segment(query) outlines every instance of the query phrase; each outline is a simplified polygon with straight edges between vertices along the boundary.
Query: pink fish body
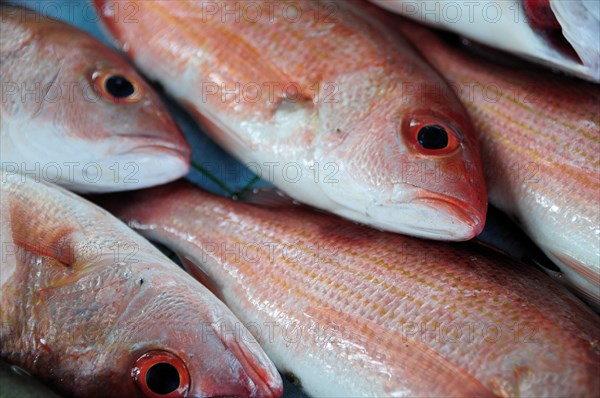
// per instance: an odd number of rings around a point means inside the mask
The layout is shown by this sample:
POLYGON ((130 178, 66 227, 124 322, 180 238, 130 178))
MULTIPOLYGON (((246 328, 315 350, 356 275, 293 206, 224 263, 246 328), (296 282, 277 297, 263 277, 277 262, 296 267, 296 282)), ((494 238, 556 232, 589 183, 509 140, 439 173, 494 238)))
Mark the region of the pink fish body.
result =
POLYGON ((0 289, 1 313, 0 355, 5 359, 24 368, 67 395, 86 397, 120 396, 135 397, 204 397, 211 396, 278 397, 282 389, 280 376, 256 342, 227 331, 236 330, 251 336, 229 310, 211 293, 163 255, 149 243, 106 212, 62 189, 2 172, 0 189, 2 254, 0 289))
POLYGON ((538 70, 519 70, 498 64, 448 44, 432 31, 404 20, 398 22, 399 28, 417 45, 424 49, 423 54, 445 76, 467 107, 479 132, 491 203, 513 217, 538 246, 559 266, 562 272, 560 278, 596 308, 600 308, 600 129, 600 86, 562 77, 538 70))
POLYGON ((468 0, 453 1, 433 0, 369 0, 384 8, 398 13, 415 21, 457 33, 479 43, 511 53, 554 69, 560 70, 596 83, 600 83, 600 47, 598 39, 600 35, 600 7, 597 0, 483 0, 476 2, 468 0))
POLYGON ((484 226, 487 202, 476 140, 471 124, 462 106, 439 76, 421 60, 403 38, 387 29, 377 18, 385 18, 375 7, 365 11, 354 1, 302 1, 280 2, 259 1, 250 3, 262 13, 253 19, 247 15, 249 2, 163 1, 142 2, 96 1, 97 8, 107 28, 145 74, 160 82, 170 94, 187 106, 217 142, 262 177, 270 181, 296 200, 381 229, 441 240, 467 240, 478 234, 484 226), (127 4, 135 4, 135 23, 129 23, 117 14, 127 4), (436 93, 441 90, 450 95, 442 99, 436 93), (292 8, 298 20, 291 19, 292 8))
POLYGON ((212 289, 249 328, 281 371, 293 375, 311 396, 437 396, 550 396, 588 397, 600 394, 600 380, 597 376, 600 365, 600 322, 598 316, 544 273, 507 259, 496 253, 470 247, 430 242, 370 229, 335 217, 298 208, 261 208, 209 194, 188 185, 178 183, 116 197, 103 203, 142 235, 176 250, 192 274, 212 289))

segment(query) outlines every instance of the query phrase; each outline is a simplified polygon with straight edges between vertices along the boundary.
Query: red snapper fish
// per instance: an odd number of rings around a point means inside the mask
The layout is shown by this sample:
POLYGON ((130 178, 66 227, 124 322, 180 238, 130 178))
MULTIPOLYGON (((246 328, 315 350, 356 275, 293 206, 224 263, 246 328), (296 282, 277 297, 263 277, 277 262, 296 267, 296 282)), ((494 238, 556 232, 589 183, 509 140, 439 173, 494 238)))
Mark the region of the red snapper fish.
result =
POLYGON ((560 279, 572 288, 589 303, 600 309, 600 161, 600 86, 589 83, 560 77, 546 71, 532 70, 515 70, 451 45, 430 30, 407 21, 399 21, 398 25, 402 32, 423 50, 423 54, 448 80, 468 109, 479 133, 489 191, 490 202, 514 218, 531 238, 561 269, 560 279))
POLYGON ((237 396, 242 397, 276 397, 282 394, 281 378, 258 344, 223 303, 145 240, 102 209, 54 185, 34 182, 23 177, 2 172, 0 186, 2 261, 0 265, 0 354, 2 358, 23 368, 65 394, 84 397, 195 397, 237 396))
POLYGON ((0 161, 3 169, 12 173, 21 173, 54 183, 78 192, 103 192, 135 189, 164 183, 182 177, 189 170, 190 150, 182 134, 153 90, 123 58, 88 34, 72 26, 46 17, 22 7, 2 5, 0 9, 0 74, 1 78, 0 127, 0 161))
POLYGON ((375 7, 364 9, 355 1, 286 1, 282 2, 196 1, 112 1, 96 0, 95 4, 108 30, 141 70, 152 79, 158 80, 172 96, 186 105, 215 140, 259 175, 268 180, 296 200, 377 228, 440 240, 467 240, 478 234, 484 226, 487 200, 475 135, 466 111, 437 73, 424 62, 404 39, 384 26, 385 14, 375 7), (118 11, 131 4, 135 5, 135 23, 128 23, 118 11), (441 99, 440 90, 447 94, 441 99))
POLYGON ((213 290, 249 328, 282 373, 293 374, 310 396, 358 397, 391 396, 513 397, 546 396, 590 397, 600 395, 600 318, 546 274, 490 251, 472 246, 427 241, 380 231, 303 208, 282 207, 263 208, 216 196, 179 182, 161 187, 118 195, 102 203, 141 234, 174 250, 194 276, 213 290))

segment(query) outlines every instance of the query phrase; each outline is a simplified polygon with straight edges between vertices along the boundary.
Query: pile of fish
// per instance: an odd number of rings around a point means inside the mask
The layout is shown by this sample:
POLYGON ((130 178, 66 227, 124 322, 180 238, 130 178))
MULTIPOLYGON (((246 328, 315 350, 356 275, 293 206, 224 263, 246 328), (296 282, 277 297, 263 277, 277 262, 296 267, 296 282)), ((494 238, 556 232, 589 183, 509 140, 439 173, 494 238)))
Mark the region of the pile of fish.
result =
POLYGON ((448 25, 448 3, 433 1, 163 1, 93 1, 104 27, 137 69, 182 105, 217 143, 277 189, 254 191, 236 199, 217 196, 181 179, 190 169, 191 149, 157 92, 121 55, 74 27, 17 6, 1 5, 0 70, 2 80, 0 170, 1 261, 0 266, 0 350, 2 383, 16 395, 180 397, 278 397, 285 393, 281 373, 311 396, 352 397, 413 396, 590 397, 600 393, 600 201, 600 82, 597 13, 589 1, 509 1, 500 10, 516 9, 526 17, 513 29, 506 23, 487 30, 488 17, 448 25), (555 263, 549 267, 524 263, 479 237, 486 224, 488 197, 555 263), (468 47, 452 37, 381 9, 372 3, 575 75, 558 74, 472 42, 468 47), (164 246, 171 259, 149 242, 164 246), (28 383, 29 374, 45 384, 28 383), (590 9, 578 24, 572 19, 590 9))
POLYGON ((449 2, 436 0, 370 0, 380 6, 421 22, 458 33, 468 38, 495 48, 509 51, 521 57, 535 61, 593 82, 600 83, 600 4, 597 0, 505 0, 500 1, 486 0, 475 2, 463 0, 449 2))
POLYGON ((599 359, 600 323, 597 316, 541 272, 488 251, 469 246, 457 246, 378 231, 306 209, 280 206, 261 208, 206 193, 191 186, 177 183, 107 200, 106 207, 146 237, 170 247, 180 255, 191 274, 204 281, 235 312, 243 323, 254 327, 261 345, 280 370, 293 373, 311 396, 585 396, 599 387, 596 372, 599 359))

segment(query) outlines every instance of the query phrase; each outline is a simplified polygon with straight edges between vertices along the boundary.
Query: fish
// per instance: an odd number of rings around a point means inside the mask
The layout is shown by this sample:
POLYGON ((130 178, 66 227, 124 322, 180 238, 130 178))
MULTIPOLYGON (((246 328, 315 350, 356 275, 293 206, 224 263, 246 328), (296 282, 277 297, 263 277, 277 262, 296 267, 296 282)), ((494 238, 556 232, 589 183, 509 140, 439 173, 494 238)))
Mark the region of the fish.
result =
POLYGON ((485 184, 474 131, 464 108, 436 72, 422 60, 404 39, 379 22, 385 15, 374 6, 366 10, 349 1, 221 2, 177 1, 127 2, 98 0, 94 3, 107 31, 134 62, 151 80, 157 80, 173 98, 185 105, 213 139, 260 177, 269 181, 297 201, 376 228, 439 240, 467 240, 478 234, 484 226, 487 203, 485 184), (127 5, 134 5, 136 23, 126 23, 119 13, 127 5), (441 100, 436 90, 446 91, 447 96, 441 100))
POLYGON ((182 181, 146 190, 109 195, 98 202, 145 237, 168 247, 178 255, 189 272, 221 298, 255 336, 281 373, 292 376, 309 396, 388 396, 403 397, 426 396, 555 396, 586 397, 600 394, 600 380, 597 376, 600 363, 600 317, 545 273, 473 244, 429 241, 377 230, 300 206, 257 206, 214 195, 182 181))
POLYGON ((41 397, 48 398, 59 398, 59 396, 47 387, 35 379, 27 372, 23 369, 0 360, 0 384, 2 387, 0 390, 0 398, 37 398, 41 397))
POLYGON ((596 308, 600 309, 600 213, 597 208, 600 197, 600 115, 598 111, 600 103, 600 87, 591 83, 561 77, 545 71, 533 68, 514 69, 477 55, 451 43, 423 27, 406 20, 397 22, 398 28, 421 49, 423 54, 445 77, 466 106, 479 134, 490 203, 511 216, 530 237, 559 268, 564 275, 564 281, 575 289, 579 295, 596 308))
POLYGON ((251 335, 221 301, 148 242, 110 214, 78 196, 55 185, 2 171, 0 184, 2 253, 0 295, 0 358, 26 370, 62 394, 72 396, 101 397, 106 395, 134 397, 206 397, 227 396, 250 397, 279 397, 282 392, 281 378, 274 366, 251 335))
POLYGON ((486 245, 495 250, 497 250, 522 262, 536 267, 553 271, 560 274, 560 269, 554 264, 510 217, 490 204, 486 224, 483 232, 474 239, 480 244, 486 245))
POLYGON ((370 0, 375 4, 421 23, 453 32, 482 44, 511 53, 528 60, 595 83, 600 83, 600 45, 598 39, 600 35, 600 4, 595 0, 505 0, 501 1, 485 0, 476 3, 469 1, 447 2, 432 0, 370 0))
POLYGON ((189 171, 190 149, 184 137, 157 94, 123 57, 91 36, 75 27, 42 15, 24 7, 2 4, 0 11, 1 28, 0 49, 1 102, 0 107, 0 164, 7 172, 25 174, 81 193, 118 191, 143 188, 179 179, 189 171))

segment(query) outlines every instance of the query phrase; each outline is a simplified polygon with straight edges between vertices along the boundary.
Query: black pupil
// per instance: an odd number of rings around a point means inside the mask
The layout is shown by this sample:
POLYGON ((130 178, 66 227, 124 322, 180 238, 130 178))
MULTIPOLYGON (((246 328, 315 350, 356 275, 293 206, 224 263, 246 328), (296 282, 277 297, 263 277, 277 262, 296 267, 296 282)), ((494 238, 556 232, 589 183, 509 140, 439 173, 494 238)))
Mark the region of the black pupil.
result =
POLYGON ((117 98, 125 98, 130 96, 134 93, 135 89, 131 82, 122 76, 116 75, 107 79, 105 83, 105 87, 108 93, 117 98))
POLYGON ((149 369, 146 375, 146 383, 149 389, 153 392, 160 395, 168 394, 176 390, 180 384, 180 378, 177 370, 173 365, 166 363, 157 363, 149 369))
POLYGON ((428 125, 421 128, 418 133, 417 138, 418 142, 423 148, 432 150, 445 149, 448 145, 448 140, 449 140, 447 131, 442 127, 438 125, 428 125))

